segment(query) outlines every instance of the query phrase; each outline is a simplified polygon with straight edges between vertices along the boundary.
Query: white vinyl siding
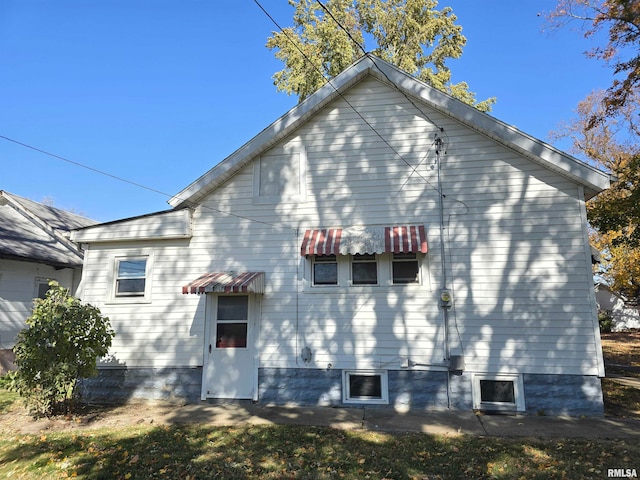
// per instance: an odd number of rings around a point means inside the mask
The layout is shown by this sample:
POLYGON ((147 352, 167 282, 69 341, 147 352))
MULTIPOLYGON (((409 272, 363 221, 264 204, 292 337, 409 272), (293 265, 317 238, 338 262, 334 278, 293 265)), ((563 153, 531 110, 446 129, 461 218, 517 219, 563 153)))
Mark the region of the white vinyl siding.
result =
POLYGON ((25 321, 31 315, 33 307, 33 301, 38 295, 38 288, 41 283, 47 283, 49 279, 55 280, 62 286, 71 290, 72 294, 75 294, 75 287, 76 275, 79 279, 80 273, 71 268, 60 269, 37 263, 0 259, 0 349, 9 349, 14 347, 16 335, 27 326, 25 321))
MULTIPOLYGON (((467 371, 504 373, 556 373, 594 375, 598 374, 589 290, 592 286, 591 272, 587 270, 581 215, 584 208, 578 188, 573 182, 476 133, 436 111, 423 107, 429 118, 417 111, 401 94, 376 80, 365 80, 344 95, 403 158, 399 158, 341 98, 319 112, 291 136, 273 146, 275 152, 302 144, 306 154, 306 202, 255 203, 255 167, 250 163, 203 200, 193 213, 191 239, 144 243, 155 252, 152 304, 133 311, 110 305, 107 313, 119 326, 113 350, 117 359, 127 365, 202 365, 204 296, 180 294, 181 286, 209 271, 265 271, 265 290, 259 320, 260 367, 366 369, 399 369, 405 359, 442 369, 445 352, 442 312, 438 305, 442 278, 436 159, 432 144, 440 126, 446 131, 446 155, 441 156, 444 200, 446 269, 454 304, 450 318, 453 353, 464 353, 467 371), (421 284, 339 288, 322 295, 307 293, 303 287, 307 263, 299 254, 304 229, 318 226, 393 225, 397 223, 425 225, 429 251, 422 261, 421 284), (312 361, 304 365, 299 357, 306 345, 313 351, 312 361), (410 166, 419 166, 419 177, 410 166)), ((106 287, 100 260, 113 248, 104 243, 88 251, 85 290, 87 301, 103 299, 106 287)))

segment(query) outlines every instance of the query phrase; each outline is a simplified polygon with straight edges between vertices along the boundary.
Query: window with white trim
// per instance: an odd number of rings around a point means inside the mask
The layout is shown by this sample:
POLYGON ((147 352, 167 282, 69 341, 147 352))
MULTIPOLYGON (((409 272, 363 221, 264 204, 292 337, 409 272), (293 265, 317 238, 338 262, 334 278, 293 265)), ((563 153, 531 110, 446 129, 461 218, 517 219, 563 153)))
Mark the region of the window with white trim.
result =
POLYGON ((125 254, 114 256, 112 265, 111 276, 111 294, 110 301, 117 303, 145 303, 151 300, 151 295, 152 253, 145 250, 137 250, 129 254, 125 254))
POLYGON ((312 267, 313 285, 338 285, 338 264, 336 255, 317 255, 313 257, 312 267))
POLYGON ((378 285, 377 259, 375 254, 356 254, 351 257, 351 277, 353 285, 378 285))
POLYGON ((420 265, 416 253, 407 253, 395 254, 394 252, 392 260, 392 284, 405 284, 420 283, 420 265))
POLYGON ((398 288, 415 286, 421 284, 422 255, 418 254, 365 254, 343 255, 307 255, 305 271, 305 285, 311 288, 307 291, 312 292, 316 286, 318 292, 330 287, 341 288, 356 287, 360 289, 397 286, 398 288))
POLYGON ((36 278, 35 291, 35 298, 44 299, 46 298, 46 295, 50 288, 49 283, 51 279, 41 278, 36 278))
POLYGON ((216 330, 216 348, 247 348, 249 297, 245 295, 239 295, 235 296, 218 296, 217 301, 216 330))
POLYGON ((343 370, 343 403, 350 403, 389 404, 388 382, 387 371, 382 371, 343 370))
POLYGON ((474 409, 486 411, 525 411, 522 377, 516 374, 474 374, 472 382, 472 390, 474 409))
POLYGON ((144 296, 146 284, 146 276, 147 258, 137 258, 133 259, 116 259, 116 270, 115 297, 124 296, 128 296, 135 297, 144 296))

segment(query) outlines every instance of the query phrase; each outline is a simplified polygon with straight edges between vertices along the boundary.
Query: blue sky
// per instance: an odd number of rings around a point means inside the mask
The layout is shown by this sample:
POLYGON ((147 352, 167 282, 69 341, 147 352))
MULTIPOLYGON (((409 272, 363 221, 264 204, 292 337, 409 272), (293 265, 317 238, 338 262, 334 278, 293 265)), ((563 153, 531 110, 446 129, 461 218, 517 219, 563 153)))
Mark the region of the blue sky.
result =
MULTIPOLYGON (((264 45, 275 26, 252 0, 1 0, 0 5, 0 135, 170 195, 174 195, 265 128, 297 103, 297 99, 276 91, 271 76, 282 66, 264 45)), ((543 12, 553 10, 554 0, 441 0, 439 7, 452 6, 468 42, 461 59, 449 62, 454 82, 465 80, 481 100, 494 95, 498 100, 491 115, 545 141, 550 131, 571 118, 577 103, 594 90, 608 87, 612 73, 598 61, 585 58, 584 52, 603 37, 585 41, 578 26, 546 33, 543 12)), ((168 197, 89 171, 0 138, 0 189, 87 215, 97 221, 108 221, 166 209, 168 197)), ((263 7, 283 26, 291 26, 292 9, 286 0, 261 0, 263 7)))

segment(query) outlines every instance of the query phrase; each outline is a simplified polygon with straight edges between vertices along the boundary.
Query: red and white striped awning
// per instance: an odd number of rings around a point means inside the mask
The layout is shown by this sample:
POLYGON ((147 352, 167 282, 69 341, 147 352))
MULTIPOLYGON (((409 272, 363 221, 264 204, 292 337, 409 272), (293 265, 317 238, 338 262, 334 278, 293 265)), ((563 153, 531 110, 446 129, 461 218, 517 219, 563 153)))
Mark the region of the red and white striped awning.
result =
POLYGON ((374 227, 357 227, 326 229, 309 229, 305 231, 301 247, 301 256, 314 255, 344 255, 384 253, 427 253, 427 246, 426 233, 424 225, 406 225, 404 226, 374 227))
POLYGON ((256 293, 260 294, 264 293, 264 272, 213 272, 202 275, 195 280, 182 287, 182 294, 188 294, 223 293, 256 293))

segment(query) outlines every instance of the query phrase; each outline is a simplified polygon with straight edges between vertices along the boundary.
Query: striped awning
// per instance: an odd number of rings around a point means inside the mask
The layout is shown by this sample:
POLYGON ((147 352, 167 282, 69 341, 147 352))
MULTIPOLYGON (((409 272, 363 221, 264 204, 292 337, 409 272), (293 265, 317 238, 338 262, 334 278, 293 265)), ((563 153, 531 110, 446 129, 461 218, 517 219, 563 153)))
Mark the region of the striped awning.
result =
POLYGON ((309 229, 305 231, 301 247, 301 256, 314 255, 346 255, 384 253, 427 253, 427 245, 425 227, 421 225, 406 225, 404 226, 374 227, 357 227, 326 229, 309 229))
POLYGON ((256 293, 260 294, 264 293, 264 272, 213 272, 202 275, 193 281, 182 287, 182 294, 188 294, 223 293, 256 293))

